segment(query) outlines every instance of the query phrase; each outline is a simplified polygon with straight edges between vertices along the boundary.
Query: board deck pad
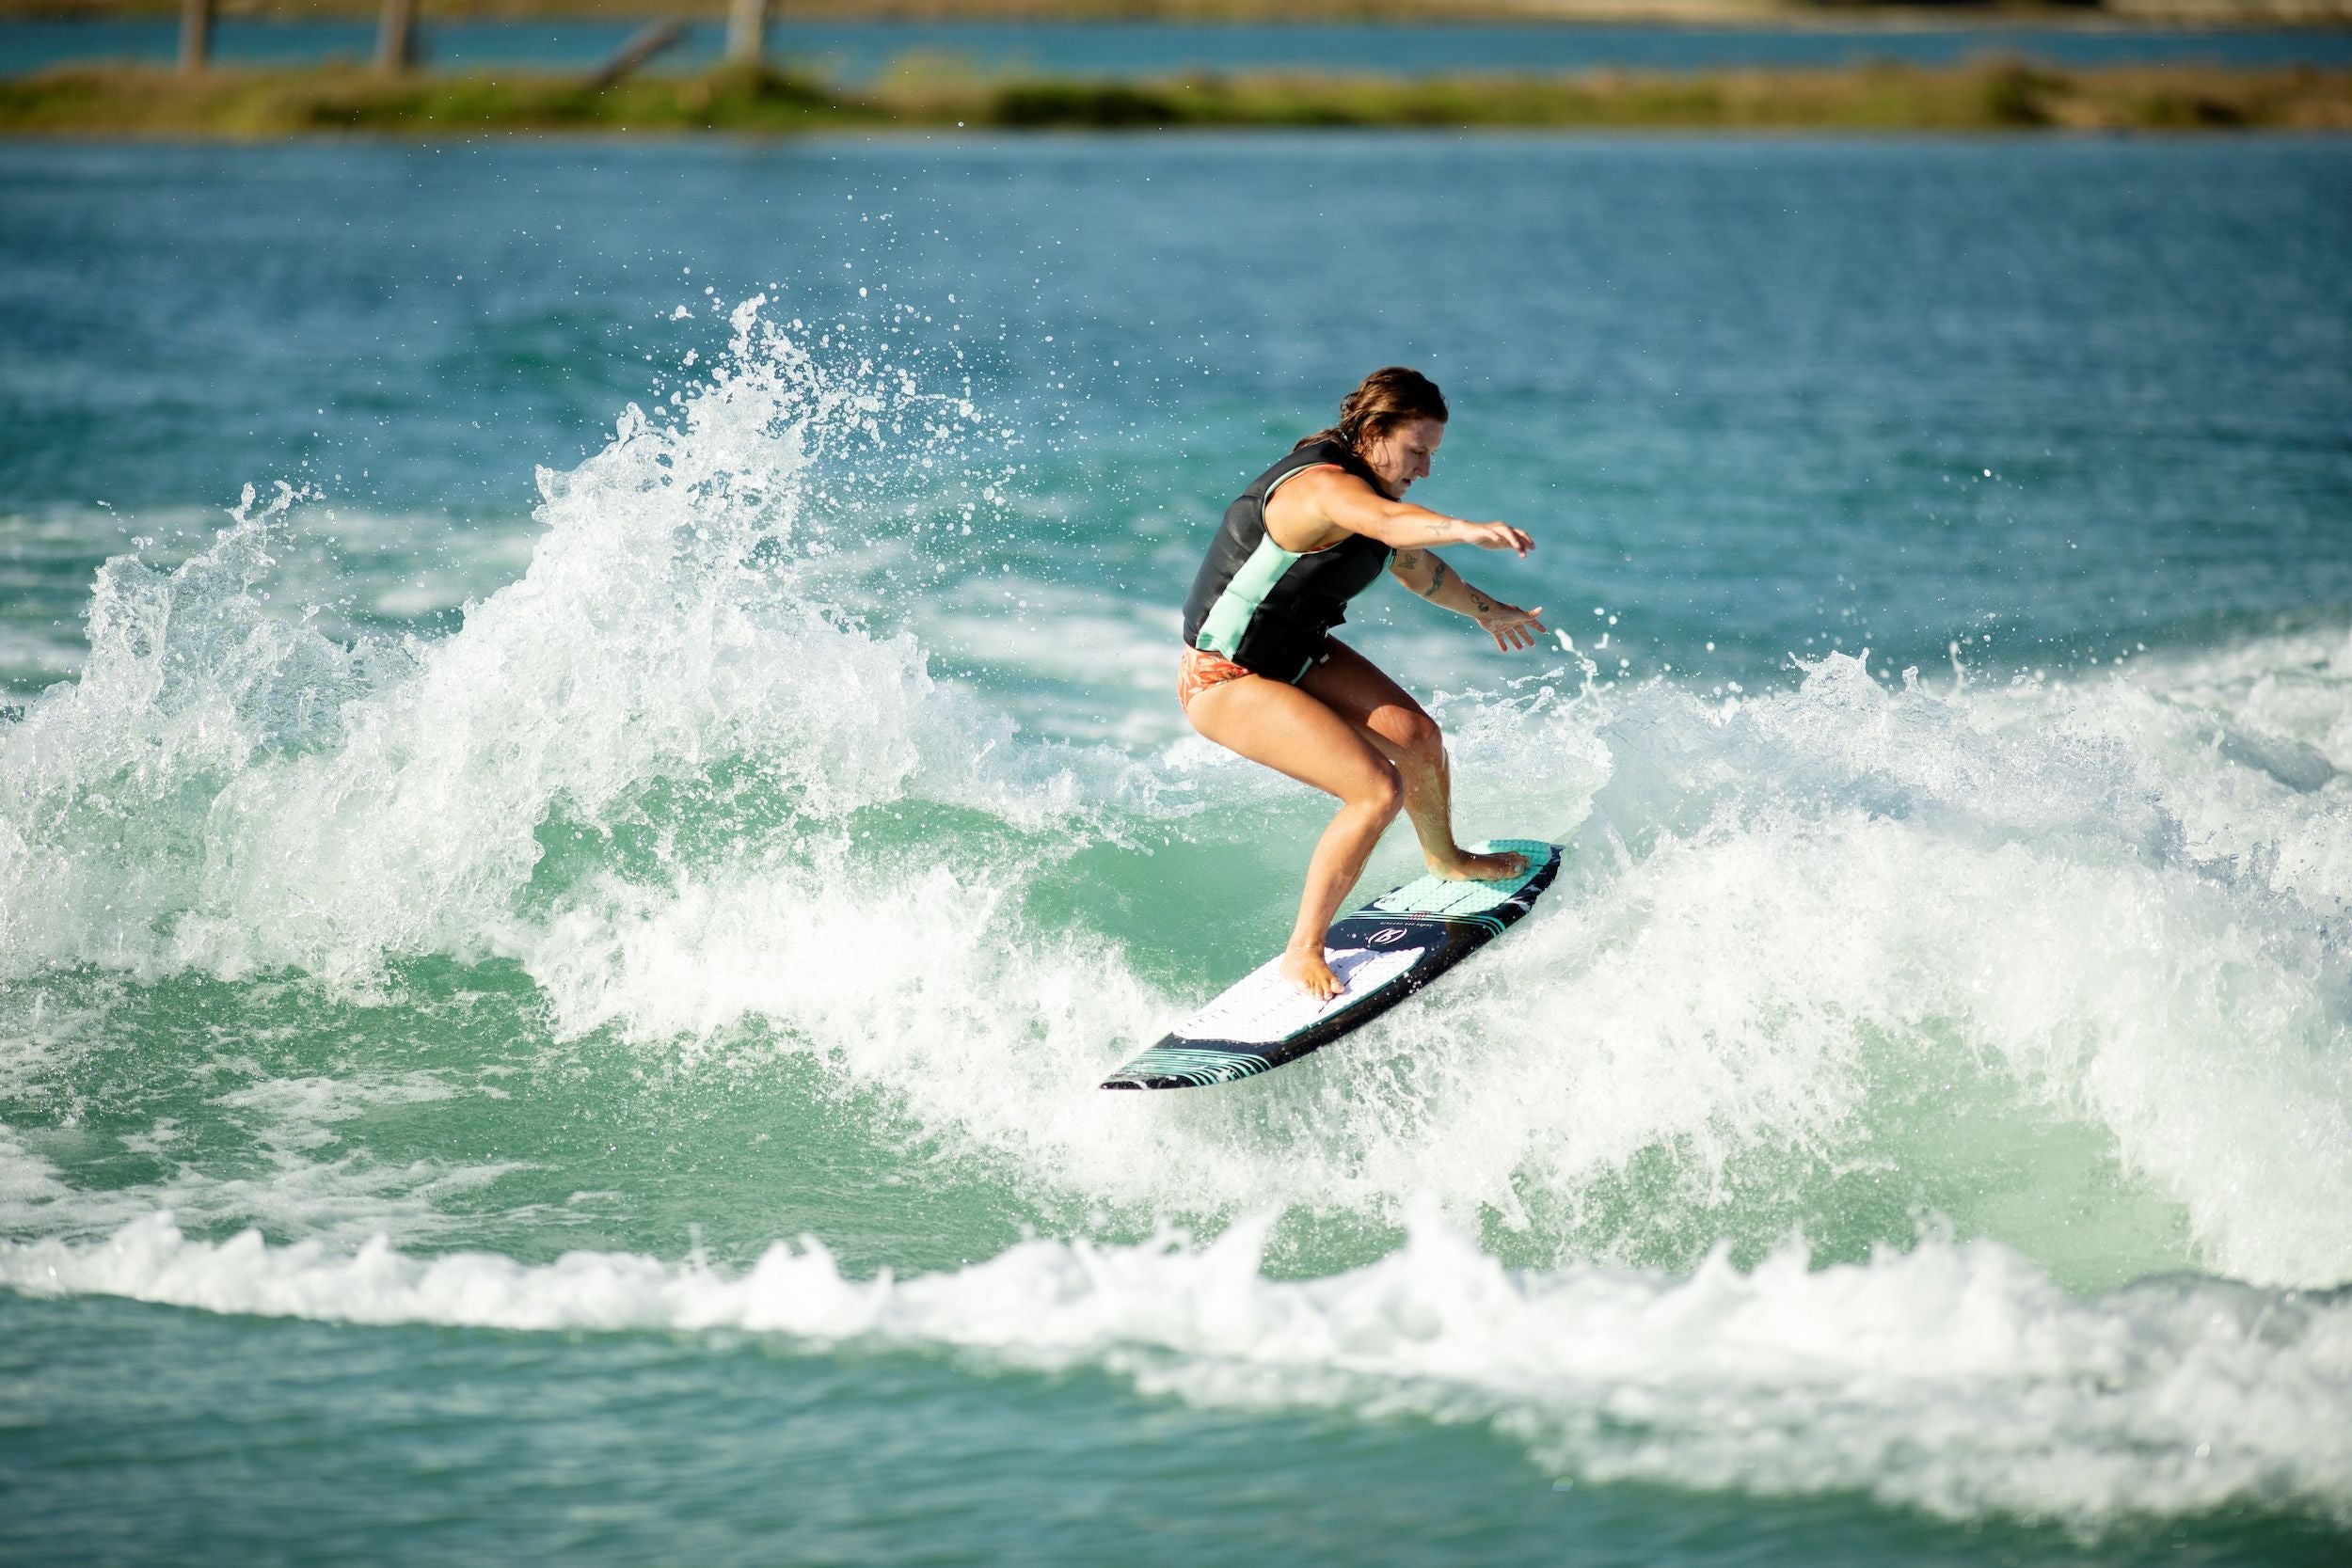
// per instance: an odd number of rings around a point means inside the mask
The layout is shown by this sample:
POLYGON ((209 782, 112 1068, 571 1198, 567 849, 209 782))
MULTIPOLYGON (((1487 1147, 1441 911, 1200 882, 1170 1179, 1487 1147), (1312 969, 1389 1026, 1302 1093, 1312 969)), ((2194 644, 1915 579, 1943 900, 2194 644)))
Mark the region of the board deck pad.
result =
POLYGON ((1503 840, 1470 847, 1479 852, 1512 850, 1527 856, 1528 869, 1516 879, 1493 882, 1447 881, 1427 875, 1391 890, 1332 924, 1325 938, 1326 957, 1345 989, 1327 1003, 1308 996, 1280 976, 1279 955, 1220 994, 1101 1084, 1104 1089, 1157 1089, 1217 1085, 1260 1073, 1321 1048, 1380 1016, 1496 937, 1527 913, 1556 875, 1562 850, 1543 841, 1503 840))

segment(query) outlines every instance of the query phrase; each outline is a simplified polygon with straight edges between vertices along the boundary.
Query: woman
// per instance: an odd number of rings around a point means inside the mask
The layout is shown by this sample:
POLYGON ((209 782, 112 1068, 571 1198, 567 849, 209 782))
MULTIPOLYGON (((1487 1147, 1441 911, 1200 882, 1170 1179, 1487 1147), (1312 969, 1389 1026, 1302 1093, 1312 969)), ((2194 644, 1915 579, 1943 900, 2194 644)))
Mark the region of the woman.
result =
POLYGON ((1439 728, 1411 696, 1365 658, 1328 635, 1352 597, 1371 585, 1383 566, 1411 592, 1476 621, 1504 650, 1532 647, 1544 628, 1537 616, 1489 597, 1446 567, 1432 547, 1459 542, 1525 555, 1534 545, 1527 533, 1501 522, 1468 522, 1404 501, 1405 490, 1429 472, 1449 416, 1440 389, 1416 371, 1394 366, 1375 372, 1343 402, 1339 424, 1304 439, 1232 503, 1186 601, 1178 698, 1196 731, 1219 745, 1337 797, 1343 804, 1316 846, 1280 973, 1310 994, 1327 1001, 1343 989, 1324 957, 1322 936, 1400 805, 1413 824, 1431 872, 1450 879, 1504 879, 1525 868, 1518 854, 1470 855, 1452 836, 1448 761, 1439 728))

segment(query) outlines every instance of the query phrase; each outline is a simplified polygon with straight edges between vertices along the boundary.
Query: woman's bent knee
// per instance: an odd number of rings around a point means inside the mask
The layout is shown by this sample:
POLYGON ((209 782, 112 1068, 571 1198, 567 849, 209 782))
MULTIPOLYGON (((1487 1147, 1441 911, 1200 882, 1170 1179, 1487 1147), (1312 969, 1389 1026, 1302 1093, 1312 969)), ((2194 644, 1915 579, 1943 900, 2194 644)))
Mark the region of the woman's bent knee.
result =
POLYGON ((1408 717, 1400 726, 1397 742, 1401 751, 1418 764, 1427 765, 1435 763, 1444 755, 1444 738, 1439 725, 1425 714, 1416 712, 1408 717))
POLYGON ((1383 823, 1392 820, 1401 810, 1405 801, 1405 788, 1394 767, 1384 764, 1375 769, 1368 770, 1364 779, 1348 796, 1349 803, 1375 810, 1383 823))

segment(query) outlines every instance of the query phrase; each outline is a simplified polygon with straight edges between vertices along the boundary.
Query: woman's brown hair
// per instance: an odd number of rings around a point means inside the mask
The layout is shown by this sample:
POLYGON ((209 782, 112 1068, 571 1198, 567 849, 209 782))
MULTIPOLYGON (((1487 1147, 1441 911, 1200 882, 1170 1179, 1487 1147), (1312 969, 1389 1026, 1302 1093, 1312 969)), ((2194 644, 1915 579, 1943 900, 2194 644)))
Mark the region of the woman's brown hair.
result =
POLYGON ((1425 419, 1443 423, 1449 419, 1446 402, 1437 385, 1416 370, 1391 365, 1373 372, 1342 402, 1339 422, 1299 440, 1293 450, 1319 441, 1337 440, 1360 452, 1363 442, 1401 424, 1425 419))

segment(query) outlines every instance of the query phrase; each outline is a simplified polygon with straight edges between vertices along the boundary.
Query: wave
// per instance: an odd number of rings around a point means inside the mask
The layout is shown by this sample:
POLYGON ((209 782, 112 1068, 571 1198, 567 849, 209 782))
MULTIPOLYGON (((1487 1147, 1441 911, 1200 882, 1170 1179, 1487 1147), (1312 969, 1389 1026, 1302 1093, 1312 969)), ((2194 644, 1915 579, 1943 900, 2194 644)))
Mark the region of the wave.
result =
POLYGON ((1206 1247, 1168 1236, 1137 1247, 1035 1240, 951 1274, 850 1279, 815 1240, 777 1244, 741 1275, 611 1253, 576 1253, 537 1268, 483 1253, 414 1259, 379 1243, 340 1255, 310 1243, 274 1248, 252 1231, 215 1244, 184 1239, 163 1214, 134 1221, 103 1243, 0 1243, 0 1282, 29 1294, 102 1293, 211 1310, 367 1323, 426 1323, 528 1331, 750 1331, 804 1342, 960 1351, 1010 1368, 1100 1367, 1148 1394, 1221 1407, 1328 1409, 1365 1418, 1485 1423, 1569 1481, 1638 1481, 1771 1495, 1851 1493, 1963 1521, 1995 1514, 2058 1522, 2091 1534, 2139 1519, 2192 1517, 2235 1507, 2304 1513, 2352 1526, 2352 1296, 2270 1291, 2182 1275, 2079 1300, 2010 1248, 1933 1239, 1858 1263, 1820 1267, 1792 1246, 1742 1272, 1719 1253, 1688 1276, 1584 1267, 1511 1272, 1430 1212, 1421 1212, 1404 1245, 1374 1264, 1315 1280, 1272 1280, 1259 1268, 1268 1220, 1239 1224, 1206 1247))
MULTIPOLYGON (((549 837, 644 841, 657 871, 677 875, 754 853, 787 860, 820 827, 915 786, 1040 822, 1058 819, 1052 775, 1032 791, 977 762, 1010 727, 937 687, 912 638, 872 635, 802 580, 856 518, 854 507, 813 505, 854 487, 865 445, 911 440, 925 465, 959 460, 979 432, 969 402, 926 397, 888 363, 830 370, 758 317, 756 299, 738 310, 730 357, 667 423, 630 408, 606 450, 569 475, 541 470, 540 541, 522 578, 467 609, 464 626, 449 638, 334 640, 272 606, 273 549, 304 498, 283 486, 264 504, 251 494, 213 545, 168 574, 123 555, 101 571, 88 616, 89 656, 80 679, 34 702, 0 745, 14 798, 0 824, 0 974, 91 961, 151 974, 190 968, 230 976, 278 969, 364 978, 389 955, 513 953, 516 906, 562 904, 549 837), (662 811, 681 790, 737 811, 696 840, 662 811), (764 813, 787 826, 741 849, 743 816, 764 813)), ((600 869, 631 869, 624 854, 588 857, 600 869)))
MULTIPOLYGON (((62 974, 297 975, 340 996, 372 994, 404 957, 516 964, 536 984, 549 1031, 683 1062, 747 1039, 809 1056, 1034 1201, 1214 1220, 1273 1203, 1358 1229, 1427 1193, 1515 1260, 1692 1265, 1727 1236, 1748 1261, 1796 1231, 1848 1260, 1911 1236, 1922 1213, 2008 1241, 2078 1287, 2193 1265, 2271 1285, 2352 1279, 2352 640, 2324 628, 2154 654, 2065 682, 1904 673, 1832 654, 1764 692, 1608 676, 1588 662, 1443 701, 1470 827, 1548 832, 1572 850, 1560 889, 1503 948, 1337 1051, 1218 1094, 1101 1097, 1101 1072, 1279 940, 1319 806, 1301 790, 1191 740, 1144 752, 1041 740, 985 698, 935 675, 922 642, 870 613, 855 584, 959 579, 1002 528, 1012 467, 1006 429, 896 359, 775 327, 748 302, 720 368, 660 420, 630 409, 606 449, 571 474, 540 474, 542 533, 526 569, 442 637, 334 637, 271 598, 302 498, 250 499, 212 545, 169 572, 125 555, 99 576, 86 668, 0 732, 0 980, 37 987, 62 974), (1220 889, 1220 929, 1173 958, 1109 916, 1154 897, 1168 927, 1200 925, 1163 885, 1220 889)), ((1406 871, 1399 842, 1372 875, 1406 871)))

